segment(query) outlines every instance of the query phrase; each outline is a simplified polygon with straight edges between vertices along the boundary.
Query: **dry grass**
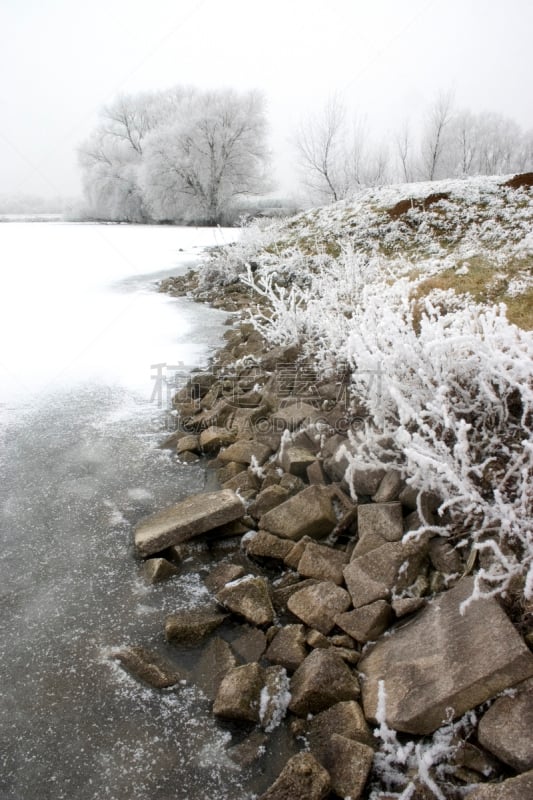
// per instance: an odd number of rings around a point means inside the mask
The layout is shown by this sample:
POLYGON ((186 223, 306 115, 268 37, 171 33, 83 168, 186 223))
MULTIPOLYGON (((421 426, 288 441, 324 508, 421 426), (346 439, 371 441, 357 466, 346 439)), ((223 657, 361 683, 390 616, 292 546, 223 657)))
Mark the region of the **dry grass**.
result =
MULTIPOLYGON (((460 269, 450 268, 419 282, 412 294, 415 300, 421 300, 435 290, 452 290, 459 295, 467 295, 477 302, 483 304, 493 304, 506 303, 509 321, 526 330, 533 330, 533 286, 516 296, 508 295, 510 281, 526 275, 531 277, 533 273, 533 258, 522 259, 497 267, 478 257, 470 259, 467 263, 468 271, 462 275, 460 269)), ((413 273, 411 277, 416 278, 420 274, 413 273)))

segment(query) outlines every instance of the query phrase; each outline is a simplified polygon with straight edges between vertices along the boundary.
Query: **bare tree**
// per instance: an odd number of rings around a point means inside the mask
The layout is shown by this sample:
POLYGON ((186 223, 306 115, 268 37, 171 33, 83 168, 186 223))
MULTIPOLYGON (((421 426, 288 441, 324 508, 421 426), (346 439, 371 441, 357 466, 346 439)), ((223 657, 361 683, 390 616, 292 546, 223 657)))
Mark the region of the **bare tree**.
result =
POLYGON ((412 150, 411 133, 409 124, 406 120, 400 130, 395 136, 395 147, 398 160, 400 163, 400 171, 402 179, 406 182, 411 182, 414 178, 412 163, 412 150))
POLYGON ((327 102, 322 112, 309 117, 301 123, 295 138, 295 143, 305 183, 314 195, 324 200, 334 202, 345 197, 349 187, 346 178, 346 145, 347 135, 346 110, 344 105, 337 96, 333 96, 327 102))
POLYGON ((439 94, 427 113, 427 119, 421 147, 422 166, 424 177, 431 181, 437 179, 440 165, 446 142, 445 137, 446 132, 452 118, 453 95, 450 91, 439 94))

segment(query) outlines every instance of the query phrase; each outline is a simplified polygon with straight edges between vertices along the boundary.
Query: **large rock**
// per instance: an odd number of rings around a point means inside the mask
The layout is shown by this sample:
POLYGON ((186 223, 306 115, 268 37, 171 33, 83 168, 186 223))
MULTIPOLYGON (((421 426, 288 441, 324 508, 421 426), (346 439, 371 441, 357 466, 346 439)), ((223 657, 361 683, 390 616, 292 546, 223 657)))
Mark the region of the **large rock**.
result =
POLYGON ((365 677, 363 684, 363 703, 367 719, 376 720, 379 686, 382 681, 386 698, 386 720, 391 728, 413 734, 428 734, 437 729, 452 711, 455 718, 506 689, 533 675, 533 656, 495 599, 482 599, 469 604, 462 616, 459 607, 472 593, 473 581, 466 578, 451 590, 441 595, 406 625, 396 630, 391 636, 382 638, 360 662, 359 668, 365 677))
POLYGON ((216 453, 222 447, 226 447, 235 442, 236 433, 227 429, 214 426, 210 426, 202 431, 199 438, 199 444, 203 451, 207 453, 216 453))
POLYGON ((272 450, 269 446, 257 441, 243 439, 235 442, 220 452, 218 456, 219 460, 225 463, 234 462, 246 464, 250 464, 255 460, 259 466, 264 464, 268 459, 272 452, 272 450))
POLYGON ((306 716, 310 713, 315 714, 341 701, 358 699, 360 693, 358 681, 356 677, 340 657, 334 652, 333 648, 313 650, 296 671, 291 680, 291 701, 288 707, 292 712, 300 716, 306 716))
POLYGON ((240 629, 240 633, 232 642, 232 649, 238 657, 241 663, 249 663, 260 660, 267 647, 267 639, 265 634, 261 629, 243 624, 240 629))
POLYGON ((243 539, 243 546, 247 555, 258 558, 266 558, 283 561, 293 546, 291 541, 274 535, 264 531, 257 531, 243 539))
POLYGON ((222 490, 214 492, 194 495, 169 508, 141 520, 135 530, 135 543, 138 553, 142 556, 147 556, 188 540, 194 537, 244 516, 245 508, 241 500, 233 491, 222 490))
POLYGON ((257 626, 271 624, 274 618, 274 611, 270 597, 268 581, 264 578, 251 575, 248 575, 226 584, 216 595, 217 601, 234 613, 243 617, 252 624, 257 626))
POLYGON ((384 600, 378 600, 370 604, 357 608, 352 611, 339 614, 335 618, 335 623, 357 641, 363 643, 377 639, 386 629, 392 620, 392 610, 390 605, 384 600))
POLYGON ((305 422, 310 422, 320 415, 315 407, 304 402, 298 401, 287 405, 278 411, 271 415, 270 421, 275 431, 279 431, 288 430, 293 431, 305 422))
POLYGON ((394 589, 398 591, 408 586, 417 579, 421 565, 426 558, 427 546, 426 541, 410 541, 406 543, 400 542, 388 542, 363 555, 353 558, 348 566, 344 568, 344 578, 355 608, 380 599, 388 599, 394 589))
POLYGON ((214 567, 204 579, 204 583, 209 590, 215 593, 222 589, 228 583, 244 576, 245 570, 242 565, 225 562, 214 567))
POLYGON ((309 626, 315 628, 326 636, 334 626, 336 615, 345 611, 350 607, 351 601, 348 592, 330 581, 325 581, 304 587, 290 596, 287 602, 288 609, 296 616, 309 626))
POLYGON ((165 622, 165 633, 167 640, 177 644, 196 644, 205 638, 221 624, 228 616, 215 610, 190 610, 176 613, 167 616, 165 622))
POLYGON ((231 649, 230 645, 226 641, 216 635, 207 645, 201 657, 195 670, 195 681, 211 700, 214 700, 217 694, 221 683, 226 674, 233 668, 237 666, 237 660, 231 649))
POLYGON ((372 533, 377 534, 386 541, 399 541, 403 536, 403 522, 402 505, 398 502, 391 502, 377 503, 375 502, 358 506, 358 532, 360 539, 364 539, 365 536, 372 533))
POLYGON ((308 737, 311 751, 322 764, 330 740, 333 734, 338 734, 342 736, 362 743, 373 748, 377 748, 377 740, 373 736, 360 706, 356 701, 342 701, 315 715, 309 724, 308 737))
POLYGON ((253 503, 250 506, 248 510, 250 515, 257 520, 274 508, 287 500, 289 496, 289 492, 285 489, 277 484, 267 486, 260 491, 253 503))
POLYGON ((112 658, 120 663, 123 668, 136 678, 155 688, 160 689, 172 686, 184 677, 177 667, 159 655, 140 646, 132 646, 123 648, 112 653, 112 658))
POLYGON ((322 763, 329 773, 333 790, 339 797, 350 798, 354 800, 361 798, 372 765, 374 754, 373 749, 367 745, 335 733, 331 737, 324 754, 322 763))
POLYGON ((305 588, 316 585, 317 581, 313 579, 308 579, 303 581, 299 580, 297 575, 290 575, 291 581, 275 587, 272 593, 272 600, 275 610, 279 613, 284 613, 287 609, 287 604, 291 596, 302 589, 305 588))
POLYGON ((328 795, 330 788, 330 780, 328 772, 321 766, 311 754, 302 752, 292 757, 287 763, 275 782, 258 800, 322 800, 328 795))
POLYGON ((254 722, 259 722, 260 696, 264 678, 264 672, 256 662, 233 668, 225 675, 220 684, 213 708, 215 715, 230 719, 254 722))
POLYGON ((525 685, 517 687, 517 694, 498 698, 480 720, 478 728, 478 739, 480 744, 502 761, 509 765, 518 772, 524 772, 533 769, 533 681, 527 681, 525 685))
POLYGON ((265 657, 271 662, 282 666, 290 672, 295 671, 307 656, 306 639, 304 626, 300 624, 291 624, 279 629, 272 640, 266 652, 265 657))
POLYGON ((533 796, 533 770, 516 777, 506 780, 501 783, 494 784, 490 783, 477 787, 466 795, 467 800, 530 800, 533 796))
POLYGON ((316 454, 305 448, 292 445, 284 447, 281 455, 280 462, 285 472, 304 478, 307 476, 307 468, 317 460, 316 454))
POLYGON ((306 535, 316 538, 326 537, 336 525, 336 517, 331 500, 327 492, 321 486, 310 486, 287 500, 264 515, 260 521, 260 527, 276 535, 296 541, 306 535))
POLYGON ((330 581, 340 586, 343 582, 343 569, 347 564, 349 560, 347 554, 342 551, 313 542, 309 542, 306 546, 298 563, 298 572, 305 577, 315 578, 322 581, 330 581))

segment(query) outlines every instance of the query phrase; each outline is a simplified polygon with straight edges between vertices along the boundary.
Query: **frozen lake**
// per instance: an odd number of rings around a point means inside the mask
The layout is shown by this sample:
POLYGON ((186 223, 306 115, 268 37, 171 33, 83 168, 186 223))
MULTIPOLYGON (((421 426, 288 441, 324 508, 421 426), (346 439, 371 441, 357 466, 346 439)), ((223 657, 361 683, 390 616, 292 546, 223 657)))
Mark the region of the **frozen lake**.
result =
POLYGON ((245 776, 223 754, 230 734, 215 725, 209 703, 192 681, 178 688, 155 693, 132 680, 108 659, 110 648, 132 643, 164 649, 163 626, 164 615, 206 599, 202 581, 193 571, 164 585, 146 586, 132 552, 132 526, 139 517, 203 488, 204 470, 181 464, 156 446, 164 434, 164 409, 150 399, 154 385, 152 365, 158 363, 198 365, 205 361, 222 333, 225 314, 153 292, 154 280, 178 272, 200 256, 202 246, 229 241, 236 232, 218 229, 5 222, 0 225, 1 292, 0 297, 0 592, 1 600, 0 797, 4 800, 157 800, 209 798, 221 800, 249 797, 245 776))

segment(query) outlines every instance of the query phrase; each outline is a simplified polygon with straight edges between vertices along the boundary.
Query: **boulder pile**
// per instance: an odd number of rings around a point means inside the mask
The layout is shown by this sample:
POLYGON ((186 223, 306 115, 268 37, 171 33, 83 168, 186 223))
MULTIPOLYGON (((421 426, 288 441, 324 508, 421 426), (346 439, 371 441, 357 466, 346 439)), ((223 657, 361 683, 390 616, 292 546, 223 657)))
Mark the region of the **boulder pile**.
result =
MULTIPOLYGON (((217 368, 195 374, 175 398, 180 428, 163 443, 184 459, 207 457, 210 489, 138 522, 134 543, 149 580, 179 579, 180 562, 199 538, 209 546, 214 558, 205 579, 210 601, 194 611, 177 610, 163 622, 167 641, 174 647, 197 646, 202 654, 198 680, 213 702, 213 712, 223 724, 240 724, 252 743, 260 732, 262 744, 249 759, 268 758, 268 738, 281 724, 293 731, 294 753, 262 799, 343 797, 385 800, 400 796, 401 788, 384 785, 376 753, 383 742, 376 729, 392 731, 402 741, 424 742, 442 727, 473 711, 468 739, 457 739, 451 752, 445 796, 495 799, 533 797, 533 662, 531 632, 518 630, 501 604, 493 598, 463 604, 473 591, 467 556, 438 533, 438 497, 420 496, 395 470, 347 469, 348 429, 360 419, 361 409, 346 405, 339 381, 314 382, 301 397, 297 348, 265 352, 265 343, 249 324, 230 329, 217 368), (421 526, 420 512, 434 521, 433 533, 413 534, 421 526)), ((128 670, 157 688, 170 685, 180 675, 139 648, 115 656, 128 670)), ((411 798, 422 800, 433 796, 429 783, 438 778, 427 771, 427 780, 413 775, 411 798)))

